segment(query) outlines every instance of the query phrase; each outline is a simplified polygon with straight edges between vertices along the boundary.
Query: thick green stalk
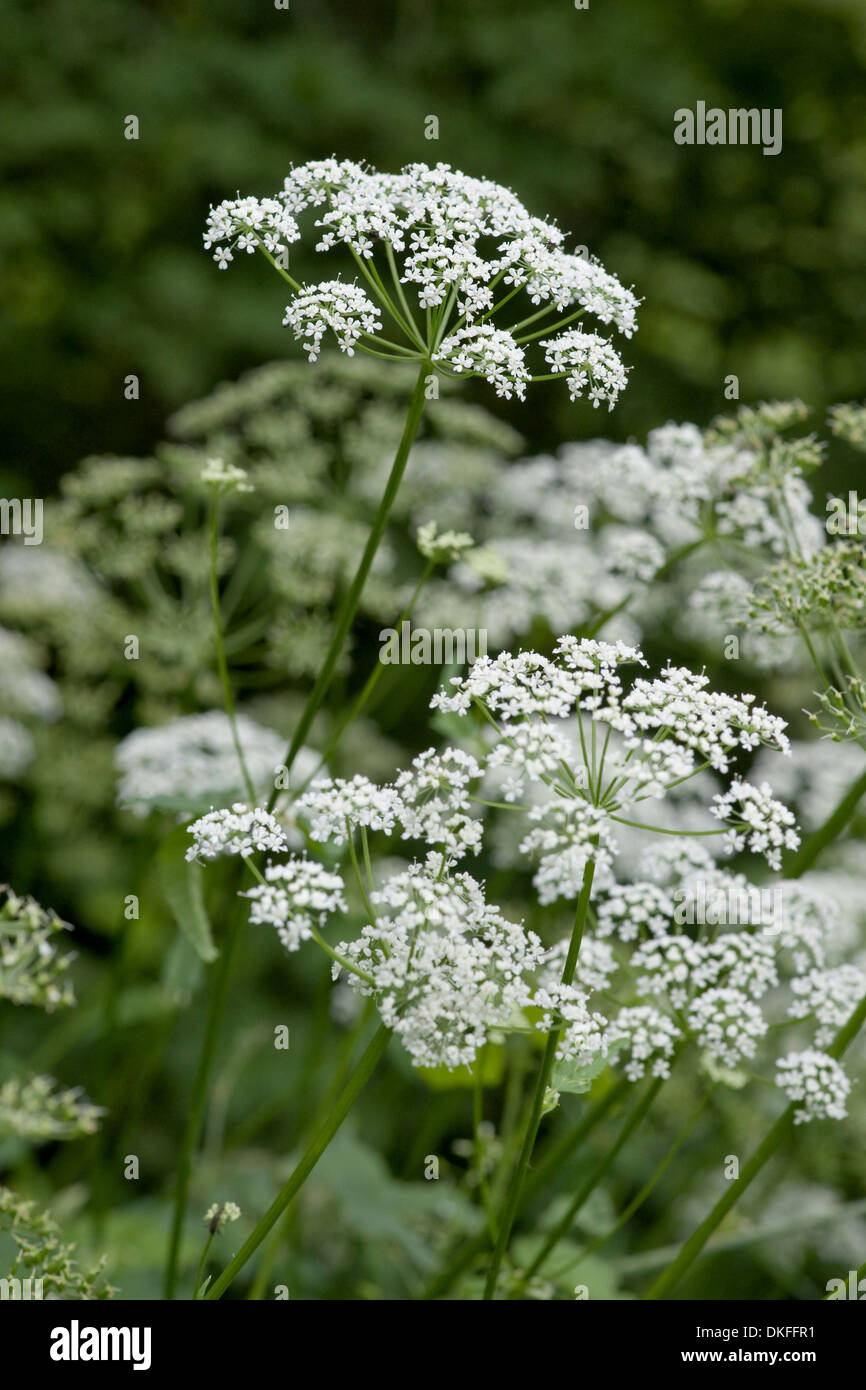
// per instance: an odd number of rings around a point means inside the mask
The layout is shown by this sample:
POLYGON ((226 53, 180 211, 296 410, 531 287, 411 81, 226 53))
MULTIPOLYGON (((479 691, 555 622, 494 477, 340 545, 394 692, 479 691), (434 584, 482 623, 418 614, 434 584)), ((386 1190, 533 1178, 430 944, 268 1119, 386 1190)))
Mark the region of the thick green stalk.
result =
POLYGON ((823 851, 842 831, 854 815, 861 800, 866 792, 866 772, 864 772, 843 797, 825 823, 805 841, 784 869, 784 877, 789 878, 798 878, 811 866, 823 851))
POLYGON ((238 1252, 205 1294, 207 1301, 220 1298, 301 1189, 369 1080, 385 1051, 391 1036, 391 1030, 380 1025, 330 1114, 277 1197, 238 1252))
MULTIPOLYGON (((791 1131, 798 1102, 792 1102, 772 1127, 736 1181, 732 1183, 705 1219, 683 1245, 677 1256, 652 1285, 644 1297, 649 1300, 657 1300, 666 1296, 675 1286, 700 1253, 729 1210, 733 1207, 791 1131)), ((826 1052, 837 1061, 841 1057, 866 1020, 866 995, 849 1019, 839 1031, 826 1052)))
MULTIPOLYGON (((499 1233, 488 1272, 484 1293, 484 1300, 493 1299, 500 1267, 506 1250, 517 1211, 524 1180, 534 1147, 543 1112, 544 1102, 563 1029, 562 1025, 550 1029, 532 1101, 523 1144, 509 1188, 499 1227, 499 1233)), ((562 984, 571 985, 574 976, 589 905, 595 868, 595 858, 590 858, 586 864, 567 956, 562 975, 562 984)))
MULTIPOLYGON (((405 425, 384 492, 371 528, 363 554, 354 578, 341 606, 327 654, 302 712, 286 754, 285 767, 290 770, 329 688, 347 636, 354 620, 363 589, 386 527, 422 417, 426 398, 426 382, 432 370, 432 364, 426 360, 422 363, 411 399, 405 425)), ((267 803, 272 810, 279 792, 275 786, 267 803)))

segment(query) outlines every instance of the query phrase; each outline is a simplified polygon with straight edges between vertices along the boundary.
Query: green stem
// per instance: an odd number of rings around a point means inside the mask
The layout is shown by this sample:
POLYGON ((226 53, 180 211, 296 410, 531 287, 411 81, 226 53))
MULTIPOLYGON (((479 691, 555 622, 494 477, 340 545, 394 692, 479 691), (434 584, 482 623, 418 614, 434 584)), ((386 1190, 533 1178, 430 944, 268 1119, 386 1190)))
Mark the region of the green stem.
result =
POLYGON ((187 1203, 193 1153, 201 1132, 209 1081, 227 1001, 232 967, 244 921, 243 904, 239 904, 232 916, 222 948, 213 990, 210 997, 207 1020, 177 1169, 174 1209, 165 1280, 165 1299, 170 1302, 174 1297, 177 1282, 179 1251, 187 1203))
POLYGON ((866 773, 865 771, 849 789, 825 823, 804 842, 784 870, 784 878, 798 878, 811 866, 823 851, 825 847, 835 839, 853 817, 862 798, 866 792, 866 773))
POLYGON ((651 1176, 635 1196, 622 1211, 612 1226, 589 1242, 559 1270, 552 1277, 562 1277, 567 1270, 576 1267, 602 1246, 624 1227, 650 1196, 701 1116, 708 1102, 711 1091, 707 1091, 700 1103, 690 1116, 667 1152, 651 1176))
MULTIPOLYGON (((657 1300, 666 1296, 675 1286, 700 1253, 727 1213, 736 1203, 788 1135, 793 1127, 797 1102, 792 1102, 771 1128, 737 1180, 733 1182, 708 1215, 683 1245, 677 1256, 652 1285, 644 1297, 649 1300, 657 1300)), ((866 996, 864 996, 846 1024, 841 1028, 826 1052, 838 1061, 866 1019, 866 996)))
POLYGON ((210 588, 217 660, 225 707, 250 806, 255 805, 256 795, 243 753, 237 728, 234 703, 225 652, 220 607, 218 567, 219 519, 219 496, 213 499, 211 514, 210 547, 210 588))
MULTIPOLYGON (((483 1298, 490 1301, 494 1295, 499 1271, 509 1240, 520 1199, 521 1190, 534 1147, 543 1112, 544 1101, 563 1029, 563 1024, 550 1028, 533 1098, 523 1144, 510 1185, 500 1223, 498 1237, 489 1268, 483 1298)), ((568 986, 572 983, 589 905, 595 868, 595 858, 590 858, 586 864, 567 956, 562 975, 562 983, 568 986)))
POLYGON ((626 1120, 613 1144, 595 1165, 579 1188, 562 1218, 553 1229, 542 1247, 522 1277, 522 1283, 528 1282, 541 1267, 558 1244, 569 1233, 577 1215, 595 1188, 608 1171, 627 1140, 644 1119, 662 1086, 663 1078, 655 1079, 626 1120))
MULTIPOLYGON (((624 1078, 610 1088, 588 1111, 579 1125, 565 1134, 545 1151, 537 1165, 530 1172, 525 1183, 519 1205, 519 1211, 524 1210, 544 1186, 549 1178, 572 1154, 615 1105, 630 1085, 624 1078)), ((446 1268, 427 1287, 421 1296, 422 1300, 435 1300, 446 1294, 454 1282, 475 1257, 485 1249, 488 1239, 485 1231, 464 1244, 446 1268)))
POLYGON ((207 1258, 213 1238, 213 1233, 209 1233, 208 1237, 205 1243, 199 1263, 194 1284, 193 1301, 198 1300, 203 1275, 207 1258))
POLYGON ((366 1085, 384 1054, 391 1036, 391 1029, 380 1025, 330 1114, 277 1197, 238 1252, 206 1293, 205 1299, 215 1300, 221 1297, 303 1186, 366 1085))
POLYGON ((473 1139, 474 1157, 478 1179, 479 1193, 492 1240, 496 1240, 496 1217, 491 1201, 489 1186, 484 1169, 483 1143, 481 1136, 481 1129, 483 1122, 483 1072, 486 1049, 486 1043, 480 1050, 476 1058, 475 1075, 473 1081, 473 1139))
MULTIPOLYGON (((411 399, 405 425, 388 480, 381 500, 357 571, 341 607, 328 651, 296 728, 286 755, 285 769, 290 770, 306 738, 313 720, 328 690, 348 633, 352 625, 366 580, 386 527, 422 417, 425 404, 426 381, 431 371, 431 364, 425 360, 422 364, 411 399)), ((272 810, 278 793, 276 786, 269 797, 268 808, 272 810)))
POLYGON ((391 244, 386 239, 385 244, 386 256, 397 295, 407 321, 413 331, 416 338, 419 342, 423 341, 416 324, 400 279, 391 244))
MULTIPOLYGON (((357 695, 334 732, 317 766, 300 789, 299 794, 304 790, 323 767, 327 765, 334 753, 346 729, 359 715, 366 706, 378 683, 385 668, 381 661, 377 660, 364 685, 357 695)), ((433 561, 428 561, 411 597, 395 623, 395 630, 400 631, 403 622, 410 617, 417 599, 436 566, 433 561)))
MULTIPOLYGON (((808 1214, 798 1219, 771 1223, 761 1226, 752 1226, 728 1236, 711 1240, 704 1249, 704 1256, 742 1249, 760 1242, 774 1242, 789 1235, 806 1232, 817 1227, 824 1228, 843 1220, 850 1222, 866 1213, 866 1199, 860 1199, 833 1209, 808 1214)), ((631 1255, 620 1256, 611 1261, 612 1266, 624 1278, 650 1271, 667 1263, 678 1251, 677 1245, 669 1245, 631 1255)))

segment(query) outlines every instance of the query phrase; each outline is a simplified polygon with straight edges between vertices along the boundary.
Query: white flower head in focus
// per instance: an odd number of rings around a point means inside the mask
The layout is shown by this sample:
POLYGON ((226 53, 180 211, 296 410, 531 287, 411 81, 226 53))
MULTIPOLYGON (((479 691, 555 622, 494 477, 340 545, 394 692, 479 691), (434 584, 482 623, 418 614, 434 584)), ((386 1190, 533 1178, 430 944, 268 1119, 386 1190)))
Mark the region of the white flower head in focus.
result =
POLYGON ((789 1101, 799 1103, 799 1108, 794 1113, 794 1124, 800 1124, 823 1118, 843 1119, 847 1116, 847 1099, 851 1089, 851 1082, 838 1062, 825 1053, 811 1049, 800 1052, 791 1052, 777 1062, 776 1085, 786 1093, 789 1101))
POLYGON ((411 164, 397 174, 382 173, 357 163, 333 158, 313 161, 293 169, 276 195, 264 198, 236 197, 211 208, 203 241, 222 270, 241 252, 262 251, 295 293, 283 320, 314 362, 327 335, 349 356, 358 350, 395 360, 428 362, 445 376, 482 376, 500 396, 523 398, 531 380, 564 379, 572 401, 581 397, 613 407, 627 380, 627 371, 611 341, 574 325, 584 315, 629 337, 636 331, 637 297, 594 259, 567 251, 563 233, 552 223, 531 215, 511 191, 486 179, 473 178, 445 164, 411 164), (314 227, 314 251, 325 254, 342 249, 354 266, 355 280, 329 279, 301 286, 288 273, 286 249, 302 237, 301 222, 307 217, 314 227), (528 355, 538 349, 545 370, 533 376, 528 355))

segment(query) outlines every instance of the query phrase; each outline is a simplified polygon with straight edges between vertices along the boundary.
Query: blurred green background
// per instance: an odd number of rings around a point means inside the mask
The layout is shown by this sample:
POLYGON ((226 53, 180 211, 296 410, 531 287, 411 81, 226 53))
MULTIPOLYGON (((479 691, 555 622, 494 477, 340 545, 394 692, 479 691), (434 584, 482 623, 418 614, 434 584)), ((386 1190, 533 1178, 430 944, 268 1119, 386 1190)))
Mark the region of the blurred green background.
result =
POLYGON ((534 446, 601 431, 622 439, 672 418, 705 422, 723 405, 723 377, 738 375, 742 400, 800 395, 815 407, 862 394, 866 272, 866 9, 861 0, 698 0, 687 3, 599 0, 578 11, 570 0, 474 1, 291 0, 290 10, 277 10, 271 0, 195 0, 11 3, 6 2, 1 114, 3 178, 1 220, 4 486, 24 475, 44 488, 86 453, 147 451, 170 410, 241 370, 289 351, 280 286, 256 260, 234 265, 224 282, 199 243, 208 204, 240 191, 266 194, 279 187, 290 163, 335 153, 393 169, 411 160, 444 161, 509 184, 539 214, 550 215, 644 297, 638 336, 625 350, 634 370, 629 391, 610 420, 570 407, 564 393, 548 392, 533 404, 534 446), (710 105, 783 108, 783 152, 767 158, 758 147, 680 147, 673 140, 673 112, 702 98, 710 105), (141 400, 124 400, 125 374, 141 377, 141 400), (139 141, 124 139, 124 116, 140 119, 139 141), (427 115, 439 117, 439 141, 423 138, 427 115))

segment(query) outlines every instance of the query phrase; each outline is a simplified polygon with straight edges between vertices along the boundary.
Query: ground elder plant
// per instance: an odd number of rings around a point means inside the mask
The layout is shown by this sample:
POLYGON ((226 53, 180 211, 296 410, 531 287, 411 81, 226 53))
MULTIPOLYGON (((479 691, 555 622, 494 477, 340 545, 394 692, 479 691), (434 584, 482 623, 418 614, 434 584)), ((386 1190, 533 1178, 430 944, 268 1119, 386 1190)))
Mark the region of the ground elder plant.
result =
MULTIPOLYGON (((862 406, 834 406, 821 440, 800 401, 743 406, 708 427, 660 420, 644 441, 572 438, 539 455, 499 413, 533 432, 524 408, 546 381, 561 385, 565 407, 614 407, 629 378, 619 347, 637 328, 636 294, 507 189, 437 163, 389 173, 329 158, 294 168, 272 197, 238 195, 210 209, 204 241, 221 272, 246 256, 265 259, 293 361, 271 363, 179 410, 150 458, 86 458, 45 505, 45 546, 0 550, 0 809, 25 872, 34 842, 63 913, 87 924, 79 973, 69 927, 21 892, 0 899, 0 992, 18 1044, 0 1057, 0 1255, 78 1299, 109 1291, 91 1250, 107 1248, 108 1274, 125 1297, 542 1300, 715 1296, 703 1256, 729 1252, 725 1289, 759 1278, 762 1296, 823 1297, 827 1259, 863 1261, 817 1227, 866 1240, 856 1161, 866 1135, 861 1078, 866 990, 861 864, 865 793, 860 504, 822 492, 825 460, 866 440, 862 406), (407 658, 401 633, 483 632, 481 652, 407 658), (86 1253, 76 1260, 46 1200, 51 1185, 86 1253), (797 1170, 779 1183, 773 1159, 784 1146, 797 1170), (89 1007, 73 1012, 72 976, 81 974, 89 1007), (45 1038, 24 1021, 37 1007, 49 1017, 45 1038)), ((213 271, 218 296, 243 292, 213 271)))
POLYGON ((433 699, 435 709, 482 723, 483 756, 453 746, 421 753, 393 784, 378 787, 362 778, 317 781, 294 802, 292 822, 305 826, 319 854, 330 844, 342 853, 363 908, 361 932, 330 947, 322 934, 329 921, 348 912, 344 878, 306 855, 275 861, 267 851, 290 848, 273 816, 240 805, 192 824, 190 856, 241 855, 260 883, 249 891, 252 923, 272 926, 289 953, 311 940, 332 958, 332 975, 375 1004, 385 1031, 396 1036, 417 1068, 476 1068, 484 1048, 513 1034, 542 1034, 545 1045, 501 1215, 491 1215, 491 1238, 498 1229, 484 1295, 515 1297, 534 1279, 568 1229, 556 1227, 524 1270, 506 1262, 510 1234, 542 1119, 560 1104, 562 1091, 586 1090, 592 1076, 609 1066, 634 1084, 652 1077, 655 1089, 684 1055, 708 1080, 739 1086, 761 1078, 799 1103, 794 1124, 843 1116, 851 1082, 837 1060, 813 1044, 830 1045, 866 993, 866 972, 854 964, 834 964, 830 915, 807 886, 779 893, 778 909, 769 921, 749 907, 756 890, 725 862, 745 850, 778 871, 782 852, 800 844, 793 816, 764 783, 758 788, 733 775, 738 762, 760 746, 789 755, 784 723, 747 697, 737 699, 710 691, 707 679, 680 668, 647 679, 639 650, 569 637, 559 640, 552 660, 530 651, 481 660, 433 699), (506 918, 460 861, 483 854, 487 820, 505 814, 523 820, 519 852, 537 867, 533 881, 539 906, 575 903, 571 935, 540 934, 506 918), (619 828, 666 837, 662 863, 650 852, 652 879, 628 882, 617 876, 619 828), (673 824, 662 812, 710 768, 728 783, 704 805, 705 829, 673 824), (399 873, 379 872, 368 842, 373 835, 409 841, 417 856, 399 873), (715 908, 687 935, 678 905, 695 901, 699 887, 715 908), (801 1024, 803 1047, 773 1058, 773 1033, 801 1024), (263 871, 251 858, 263 851, 263 871))

